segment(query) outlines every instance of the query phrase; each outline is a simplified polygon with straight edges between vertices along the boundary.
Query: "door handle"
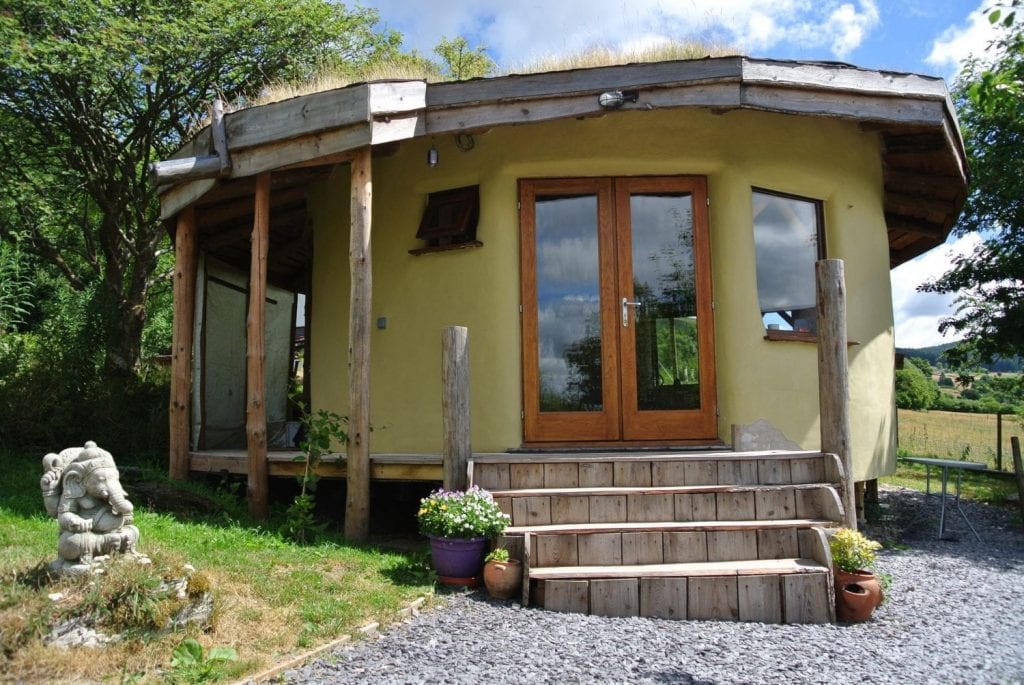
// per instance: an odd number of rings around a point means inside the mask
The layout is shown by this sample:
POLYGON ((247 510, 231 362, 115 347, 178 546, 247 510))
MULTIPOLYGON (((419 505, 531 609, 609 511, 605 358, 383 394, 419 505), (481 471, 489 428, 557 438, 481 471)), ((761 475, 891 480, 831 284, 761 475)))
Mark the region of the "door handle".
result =
POLYGON ((643 308, 643 301, 629 301, 625 296, 622 300, 622 323, 623 327, 629 327, 629 307, 643 308))

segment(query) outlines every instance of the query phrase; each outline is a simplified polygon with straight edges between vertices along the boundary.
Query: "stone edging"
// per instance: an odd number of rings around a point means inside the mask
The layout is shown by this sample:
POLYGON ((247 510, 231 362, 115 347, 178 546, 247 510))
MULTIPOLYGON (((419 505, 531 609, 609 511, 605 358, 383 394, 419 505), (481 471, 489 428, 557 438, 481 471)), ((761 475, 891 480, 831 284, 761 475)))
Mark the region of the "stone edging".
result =
MULTIPOLYGON (((353 635, 346 635, 273 666, 255 675, 237 681, 232 685, 253 685, 264 682, 282 673, 322 654, 344 645, 352 640, 353 635)), ((406 620, 418 614, 420 609, 426 601, 426 596, 420 596, 408 605, 397 612, 397 621, 406 620)), ((355 630, 362 637, 369 637, 377 634, 380 627, 379 622, 371 622, 355 630)))

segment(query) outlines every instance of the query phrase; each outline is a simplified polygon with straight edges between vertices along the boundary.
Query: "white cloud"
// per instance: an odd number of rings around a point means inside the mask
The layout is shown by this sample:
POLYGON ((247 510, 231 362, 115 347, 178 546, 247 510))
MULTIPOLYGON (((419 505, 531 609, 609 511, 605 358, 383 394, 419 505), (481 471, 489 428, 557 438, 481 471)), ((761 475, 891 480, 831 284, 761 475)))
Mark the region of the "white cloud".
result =
POLYGON ((917 292, 917 286, 940 276, 950 268, 954 256, 971 253, 980 240, 976 234, 971 234, 953 242, 934 249, 894 269, 891 274, 896 346, 903 348, 921 348, 951 342, 955 339, 949 335, 943 336, 938 331, 938 321, 953 314, 955 295, 917 292))
POLYGON ((855 49, 880 22, 876 0, 703 0, 521 0, 512 4, 506 0, 434 0, 428 6, 403 0, 378 0, 374 3, 386 25, 403 33, 407 45, 428 54, 440 37, 462 35, 487 46, 492 57, 503 67, 510 68, 527 64, 541 57, 570 53, 596 44, 612 48, 671 39, 696 39, 729 45, 744 53, 761 54, 785 43, 805 48, 819 48, 842 60, 855 49))
POLYGON ((965 62, 972 56, 983 60, 988 52, 988 45, 997 37, 999 29, 989 22, 985 9, 991 6, 990 0, 982 0, 977 9, 969 14, 965 24, 949 27, 933 41, 931 51, 924 61, 952 78, 959 74, 965 62))

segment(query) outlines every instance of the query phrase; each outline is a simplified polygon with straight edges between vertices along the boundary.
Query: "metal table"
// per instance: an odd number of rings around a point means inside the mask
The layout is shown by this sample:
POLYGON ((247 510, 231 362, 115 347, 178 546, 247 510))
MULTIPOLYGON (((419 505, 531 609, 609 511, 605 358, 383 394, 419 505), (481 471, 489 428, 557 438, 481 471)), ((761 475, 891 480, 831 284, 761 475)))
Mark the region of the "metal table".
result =
POLYGON ((906 462, 926 465, 926 494, 930 496, 930 471, 932 466, 941 469, 941 502, 938 538, 942 539, 944 532, 945 512, 947 496, 948 473, 950 469, 956 470, 956 493, 954 497, 957 509, 978 541, 982 542, 980 537, 960 505, 960 490, 961 472, 967 470, 985 470, 987 465, 968 461, 947 460, 928 458, 908 457, 901 460, 906 462))

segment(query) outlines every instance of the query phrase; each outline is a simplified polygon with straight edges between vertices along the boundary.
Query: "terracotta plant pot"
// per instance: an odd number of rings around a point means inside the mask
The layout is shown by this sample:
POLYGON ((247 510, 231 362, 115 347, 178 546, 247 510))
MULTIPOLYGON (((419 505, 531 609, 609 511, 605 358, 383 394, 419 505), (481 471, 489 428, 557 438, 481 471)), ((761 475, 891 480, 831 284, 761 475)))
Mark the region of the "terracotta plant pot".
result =
POLYGON ((522 569, 520 560, 511 559, 507 561, 488 561, 484 566, 484 583, 490 595, 499 599, 509 599, 515 596, 521 587, 522 577, 522 569))
POLYGON ((865 621, 869 618, 876 607, 881 604, 883 597, 881 587, 873 573, 865 570, 859 570, 855 572, 849 572, 834 568, 837 617, 842 621, 855 622, 865 621))

